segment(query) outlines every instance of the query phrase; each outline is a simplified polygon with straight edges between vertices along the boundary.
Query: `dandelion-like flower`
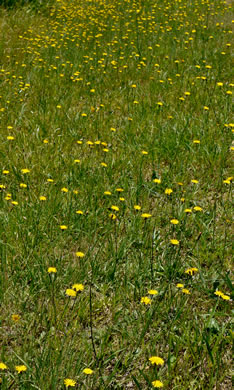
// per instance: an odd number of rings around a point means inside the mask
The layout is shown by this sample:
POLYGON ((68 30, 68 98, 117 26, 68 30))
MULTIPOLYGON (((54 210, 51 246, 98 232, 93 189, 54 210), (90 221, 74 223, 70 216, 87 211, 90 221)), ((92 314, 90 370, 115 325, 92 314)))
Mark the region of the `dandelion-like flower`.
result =
POLYGON ((84 285, 82 284, 73 284, 72 288, 77 292, 79 291, 83 291, 84 289, 84 285))
POLYGON ((149 359, 152 364, 161 365, 161 367, 164 363, 164 360, 161 358, 157 356, 153 356, 149 358, 149 359))
POLYGON ((170 194, 174 191, 170 188, 166 188, 165 191, 166 196, 167 195, 172 195, 170 194))
POLYGON ((54 274, 52 273, 57 273, 57 269, 54 267, 49 267, 47 271, 50 275, 50 273, 54 274))
POLYGON ((85 255, 83 252, 79 251, 77 253, 76 251, 76 256, 80 258, 83 258, 85 255))
POLYGON ((144 303, 146 305, 150 305, 151 303, 151 299, 147 297, 142 297, 141 299, 141 303, 144 303))
POLYGON ((176 225, 180 222, 176 219, 173 219, 169 221, 174 225, 176 225))
POLYGON ((19 375, 22 371, 23 372, 27 370, 27 367, 24 365, 17 365, 19 366, 15 366, 15 368, 19 375))
POLYGON ((158 291, 153 289, 149 290, 148 289, 148 294, 153 295, 158 295, 158 291))
POLYGON ((85 368, 83 371, 83 373, 87 374, 88 375, 94 374, 93 373, 94 371, 93 370, 89 368, 85 368))
POLYGON ((179 241, 176 239, 171 239, 170 241, 172 245, 178 246, 179 245, 179 241))
POLYGON ((152 217, 152 215, 148 213, 143 213, 141 216, 142 218, 147 219, 151 217, 152 217))
POLYGON ((75 291, 72 289, 67 289, 66 291, 66 295, 70 297, 76 297, 76 291, 75 291))
POLYGON ((6 370, 7 369, 7 365, 5 363, 1 362, 0 363, 0 370, 6 370))
POLYGON ((191 275, 191 276, 195 274, 197 271, 198 273, 198 269, 195 267, 191 267, 193 268, 187 268, 189 269, 185 270, 185 273, 191 275))
POLYGON ((64 386, 65 384, 66 388, 71 387, 75 387, 76 383, 77 382, 72 379, 68 378, 67 378, 65 379, 64 380, 64 386))
POLYGON ((153 387, 158 388, 162 388, 163 387, 163 383, 159 380, 156 380, 152 382, 153 387))
POLYGON ((21 317, 20 316, 19 314, 12 314, 11 319, 12 317, 12 321, 17 322, 19 321, 21 317))

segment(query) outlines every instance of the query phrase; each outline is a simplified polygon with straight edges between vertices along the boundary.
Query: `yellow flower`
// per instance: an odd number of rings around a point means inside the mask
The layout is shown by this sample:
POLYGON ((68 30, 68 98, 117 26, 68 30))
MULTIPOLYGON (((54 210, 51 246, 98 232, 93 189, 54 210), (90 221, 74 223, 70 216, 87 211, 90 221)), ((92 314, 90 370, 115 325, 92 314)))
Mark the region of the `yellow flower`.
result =
POLYGON ((75 159, 74 162, 75 163, 80 163, 80 160, 79 159, 75 159))
POLYGON ((141 206, 139 205, 134 205, 134 209, 137 210, 141 210, 141 206))
POLYGON ((148 153, 148 152, 144 150, 143 149, 141 153, 144 155, 147 155, 148 153))
POLYGON ((103 162, 102 161, 101 166, 106 167, 107 167, 107 164, 103 162))
POLYGON ((195 144, 200 144, 200 140, 194 139, 193 142, 195 144))
POLYGON ((113 220, 115 220, 117 218, 115 214, 111 213, 110 215, 109 213, 109 217, 113 220))
POLYGON ((27 188, 27 184, 23 183, 20 183, 20 188, 27 188))
POLYGON ((25 168, 26 169, 21 169, 21 172, 24 174, 28 173, 31 171, 29 169, 25 168))
POLYGON ((194 267, 190 268, 189 268, 184 272, 187 274, 188 274, 192 276, 194 273, 198 272, 198 269, 194 267))
POLYGON ((46 197, 45 196, 41 196, 38 198, 42 201, 45 201, 46 199, 46 197))
POLYGON ((48 273, 57 273, 57 269, 54 267, 49 267, 48 269, 48 273))
POLYGON ((153 295, 157 295, 158 293, 158 291, 156 290, 148 290, 148 294, 153 295))
POLYGON ((198 182, 198 180, 194 179, 193 180, 192 178, 191 183, 197 184, 198 182))
POLYGON ((217 290, 217 292, 216 290, 214 294, 218 296, 222 296, 223 294, 221 291, 217 290))
POLYGON ((230 296, 226 295, 220 291, 218 289, 214 294, 220 297, 225 300, 230 300, 230 296))
POLYGON ((84 257, 86 255, 82 252, 78 251, 77 253, 76 251, 76 256, 80 258, 84 257))
POLYGON ((72 288, 77 292, 79 291, 83 291, 84 289, 84 285, 82 284, 73 284, 72 288))
POLYGON ((163 365, 164 364, 164 360, 161 358, 157 356, 153 356, 149 358, 150 362, 153 364, 159 365, 163 365))
POLYGON ((182 292, 189 295, 190 293, 190 291, 188 289, 184 288, 183 287, 182 292))
POLYGON ((155 183, 160 184, 161 183, 161 179, 160 179, 157 178, 152 181, 155 183))
POLYGON ((203 107, 205 111, 208 111, 209 109, 209 107, 205 106, 203 107))
POLYGON ((179 283, 175 286, 178 288, 184 288, 184 284, 180 283, 179 283))
POLYGON ((70 297, 76 297, 76 291, 75 291, 72 289, 67 289, 66 291, 66 295, 70 297))
POLYGON ((0 362, 0 370, 6 370, 7 368, 6 364, 5 364, 2 362, 0 362))
POLYGON ((64 384, 66 387, 66 388, 70 387, 74 387, 76 385, 76 381, 75 381, 71 379, 67 378, 65 379, 64 380, 64 384))
POLYGON ((18 365, 20 366, 15 366, 16 371, 20 374, 22 372, 26 371, 27 369, 28 368, 24 365, 18 365))
POLYGON ((62 192, 67 193, 68 191, 68 189, 64 187, 61 189, 62 192))
POLYGON ((230 300, 230 296, 224 294, 220 297, 225 300, 230 300))
POLYGON ((106 191, 105 190, 104 195, 111 195, 111 192, 110 191, 106 191))
POLYGON ((21 317, 19 316, 21 315, 16 314, 12 314, 12 318, 11 316, 12 320, 12 321, 17 322, 19 321, 21 317))
POLYGON ((123 192, 124 191, 123 188, 116 188, 116 191, 119 192, 123 192))
POLYGON ((176 239, 171 239, 170 241, 172 245, 179 245, 179 241, 176 239))
POLYGON ((170 188, 166 188, 165 190, 165 194, 169 195, 174 191, 170 188))
POLYGON ((142 297, 141 299, 141 303, 144 303, 146 305, 150 305, 151 303, 151 299, 147 297, 142 297))
POLYGON ((119 211, 119 207, 114 205, 113 206, 112 204, 111 209, 115 211, 119 211))
POLYGON ((196 211, 202 211, 203 209, 199 206, 195 206, 193 209, 196 211))
POLYGON ((141 216, 142 218, 147 219, 151 217, 152 217, 152 215, 147 213, 143 213, 141 216))
POLYGON ((62 230, 66 230, 68 227, 65 225, 60 225, 60 229, 62 230))
POLYGON ((192 213, 192 210, 188 208, 183 211, 186 213, 192 213))
POLYGON ((93 372, 93 370, 89 368, 85 368, 83 371, 83 373, 88 374, 86 375, 91 375, 93 372))
POLYGON ((163 383, 161 381, 157 380, 156 380, 152 382, 153 387, 158 388, 162 388, 163 387, 163 383))
POLYGON ((79 210, 78 211, 77 209, 76 214, 83 215, 84 214, 83 211, 79 210))
POLYGON ((176 219, 173 219, 169 221, 171 222, 171 223, 175 225, 179 223, 180 222, 176 219))
POLYGON ((9 140, 13 140, 16 139, 12 136, 7 136, 7 139, 9 140))

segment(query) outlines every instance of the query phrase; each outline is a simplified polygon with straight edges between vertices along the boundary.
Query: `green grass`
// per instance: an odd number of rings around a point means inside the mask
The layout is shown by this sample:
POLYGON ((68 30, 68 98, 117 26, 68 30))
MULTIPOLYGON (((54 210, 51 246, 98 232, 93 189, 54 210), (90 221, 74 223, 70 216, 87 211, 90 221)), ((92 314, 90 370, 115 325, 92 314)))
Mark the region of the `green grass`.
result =
POLYGON ((231 58, 232 11, 230 3, 218 0, 198 2, 178 1, 75 1, 61 0, 36 9, 29 5, 8 9, 0 7, 0 79, 1 87, 0 110, 0 153, 2 165, 0 176, 1 227, 0 298, 1 305, 0 360, 1 389, 65 389, 64 379, 70 378, 76 382, 75 388, 91 390, 118 389, 152 389, 158 379, 166 390, 227 390, 231 388, 232 300, 232 160, 233 146, 231 58), (85 286, 74 298, 67 296, 66 291, 77 283, 85 286), (153 366, 149 360, 153 355, 164 359, 164 365, 153 366), (15 366, 24 365, 26 370, 18 374, 15 366), (82 371, 87 367, 94 371, 90 376, 82 371), (48 267, 56 267, 56 273, 48 273, 48 267), (144 304, 144 297, 151 298, 150 304, 144 304), (159 293, 152 295, 147 291, 154 289, 159 293), (171 219, 177 219, 179 224, 172 224, 171 219), (76 252, 82 252, 85 256, 77 257, 76 252))

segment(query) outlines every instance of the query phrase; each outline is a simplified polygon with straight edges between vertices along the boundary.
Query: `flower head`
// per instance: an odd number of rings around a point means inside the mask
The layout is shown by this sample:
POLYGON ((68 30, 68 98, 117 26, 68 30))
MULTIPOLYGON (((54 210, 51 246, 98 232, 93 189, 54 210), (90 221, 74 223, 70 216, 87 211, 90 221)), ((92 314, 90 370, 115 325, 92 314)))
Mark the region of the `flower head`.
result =
POLYGON ((184 272, 192 276, 193 275, 197 272, 198 272, 198 269, 195 267, 191 267, 193 268, 189 268, 184 272))
POLYGON ((63 230, 67 230, 68 227, 65 225, 60 225, 60 229, 63 230))
POLYGON ((179 245, 179 241, 176 239, 172 239, 170 240, 171 244, 176 246, 177 245, 178 246, 179 245))
POLYGON ((152 215, 147 213, 143 213, 141 216, 142 218, 147 219, 151 217, 152 217, 152 215))
POLYGON ((164 360, 161 358, 157 356, 153 356, 149 358, 150 362, 153 364, 159 365, 163 365, 164 364, 164 360))
POLYGON ((165 194, 168 195, 169 195, 174 191, 170 188, 166 188, 165 190, 165 194))
POLYGON ((11 319, 12 317, 12 321, 17 322, 19 321, 21 317, 20 316, 19 314, 12 314, 11 319))
POLYGON ((5 364, 2 362, 0 362, 0 370, 6 370, 7 368, 6 364, 5 364))
POLYGON ((171 219, 170 222, 174 225, 178 224, 180 222, 176 219, 171 219))
POLYGON ((82 252, 78 251, 77 253, 76 251, 76 256, 80 258, 84 257, 86 255, 82 252))
POLYGON ((158 291, 156 290, 150 289, 152 290, 148 290, 148 294, 153 295, 157 295, 158 293, 158 291))
POLYGON ((66 291, 66 295, 70 297, 76 297, 76 291, 75 291, 72 289, 67 289, 66 291))
POLYGON ((83 371, 83 373, 87 374, 88 375, 94 374, 93 373, 94 371, 93 370, 89 368, 85 368, 83 371))
POLYGON ((15 366, 16 371, 20 374, 22 372, 26 371, 27 369, 28 368, 24 365, 18 365, 20 366, 15 366))
POLYGON ((64 380, 64 384, 66 387, 66 388, 70 387, 74 387, 76 385, 76 381, 75 381, 72 379, 67 378, 65 379, 64 380))
POLYGON ((150 305, 151 303, 151 299, 147 297, 142 297, 141 299, 141 303, 144 303, 146 305, 150 305))
POLYGON ((48 269, 48 273, 52 273, 52 274, 57 272, 57 269, 54 267, 49 267, 48 269))
POLYGON ((82 284, 73 284, 72 288, 77 292, 79 291, 83 291, 84 289, 84 285, 82 284))
POLYGON ((163 383, 161 381, 157 380, 156 380, 152 382, 153 387, 158 388, 162 388, 163 387, 163 383))

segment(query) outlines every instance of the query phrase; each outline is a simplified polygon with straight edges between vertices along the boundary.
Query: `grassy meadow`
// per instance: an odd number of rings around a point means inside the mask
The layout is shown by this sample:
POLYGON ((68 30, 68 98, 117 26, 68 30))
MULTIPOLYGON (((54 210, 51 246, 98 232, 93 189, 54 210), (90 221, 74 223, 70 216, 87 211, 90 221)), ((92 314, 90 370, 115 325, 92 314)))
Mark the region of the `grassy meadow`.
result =
POLYGON ((232 92, 232 10, 230 1, 212 0, 131 0, 69 0, 16 2, 11 0, 0 3, 0 149, 1 163, 0 180, 1 224, 0 249, 0 389, 23 390, 33 389, 46 390, 75 389, 92 390, 124 390, 161 388, 175 390, 229 390, 232 386, 231 364, 233 335, 232 326, 232 213, 233 145, 232 92))

